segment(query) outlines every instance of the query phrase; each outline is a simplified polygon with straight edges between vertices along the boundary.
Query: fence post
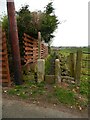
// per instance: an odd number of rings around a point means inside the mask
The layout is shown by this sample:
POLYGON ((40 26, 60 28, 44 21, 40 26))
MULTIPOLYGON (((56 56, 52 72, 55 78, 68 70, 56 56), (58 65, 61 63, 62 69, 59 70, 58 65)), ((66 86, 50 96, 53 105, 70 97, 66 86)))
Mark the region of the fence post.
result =
POLYGON ((42 33, 38 32, 38 59, 42 58, 41 57, 41 34, 42 33))
POLYGON ((74 66, 75 68, 74 63, 74 53, 70 53, 68 60, 69 59, 68 63, 69 61, 69 65, 71 77, 72 77, 76 76, 74 74, 74 66))
POLYGON ((39 82, 44 81, 45 69, 45 60, 43 59, 38 59, 37 62, 37 74, 38 82, 41 83, 39 82))
POLYGON ((81 50, 77 50, 76 61, 75 73, 75 77, 76 83, 78 86, 80 84, 80 80, 81 70, 81 63, 82 55, 82 51, 81 50))
POLYGON ((60 63, 59 59, 56 59, 55 62, 55 80, 57 83, 61 83, 61 74, 60 63))

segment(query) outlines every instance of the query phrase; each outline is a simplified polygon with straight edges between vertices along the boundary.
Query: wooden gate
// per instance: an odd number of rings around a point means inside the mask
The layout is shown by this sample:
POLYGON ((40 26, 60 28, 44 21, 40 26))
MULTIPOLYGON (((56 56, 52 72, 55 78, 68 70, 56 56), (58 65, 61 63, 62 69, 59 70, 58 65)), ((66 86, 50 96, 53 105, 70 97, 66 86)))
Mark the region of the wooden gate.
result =
POLYGON ((9 70, 8 57, 7 49, 6 38, 5 32, 1 33, 0 31, 0 35, 2 34, 2 36, 1 36, 0 37, 2 37, 2 39, 0 42, 0 84, 2 84, 2 86, 9 86, 10 84, 10 75, 9 70))

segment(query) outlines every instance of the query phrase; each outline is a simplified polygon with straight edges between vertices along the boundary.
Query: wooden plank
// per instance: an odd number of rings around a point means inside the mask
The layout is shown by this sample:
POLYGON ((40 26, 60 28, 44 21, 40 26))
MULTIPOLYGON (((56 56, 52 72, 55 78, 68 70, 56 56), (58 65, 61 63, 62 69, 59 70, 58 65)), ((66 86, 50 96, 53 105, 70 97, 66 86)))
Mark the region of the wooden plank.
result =
POLYGON ((5 52, 1 52, 0 50, 0 55, 6 55, 7 54, 5 50, 5 52))
POLYGON ((7 73, 7 69, 6 68, 2 68, 2 73, 5 72, 7 73))
POLYGON ((24 56, 25 59, 29 59, 33 58, 33 56, 24 56))
MULTIPOLYGON (((2 77, 7 77, 7 74, 2 74, 2 77)), ((1 76, 1 75, 0 74, 0 76, 1 76)))
POLYGON ((30 63, 34 61, 31 59, 27 60, 24 60, 25 63, 30 63))
POLYGON ((0 61, 3 61, 1 62, 6 61, 6 58, 4 57, 1 58, 0 56, 0 61))
POLYGON ((6 79, 0 79, 0 83, 2 83, 3 81, 3 83, 7 82, 8 84, 8 80, 6 79))
POLYGON ((29 43, 30 45, 30 43, 33 44, 33 40, 29 39, 28 40, 25 36, 24 41, 29 43))
POLYGON ((24 44, 23 48, 28 47, 32 47, 33 49, 33 44, 24 43, 24 44))
POLYGON ((37 53, 38 49, 37 47, 33 47, 33 51, 36 51, 37 53))
POLYGON ((3 44, 2 46, 2 50, 6 50, 6 44, 3 44))
POLYGON ((33 40, 37 40, 36 41, 38 40, 30 36, 25 33, 24 32, 24 36, 29 38, 33 40))
POLYGON ((6 63, 5 63, 1 61, 0 64, 0 66, 6 66, 6 63))
POLYGON ((25 52, 25 56, 30 55, 28 56, 33 55, 33 51, 23 51, 25 52))
POLYGON ((25 47, 25 51, 33 51, 33 48, 25 47))

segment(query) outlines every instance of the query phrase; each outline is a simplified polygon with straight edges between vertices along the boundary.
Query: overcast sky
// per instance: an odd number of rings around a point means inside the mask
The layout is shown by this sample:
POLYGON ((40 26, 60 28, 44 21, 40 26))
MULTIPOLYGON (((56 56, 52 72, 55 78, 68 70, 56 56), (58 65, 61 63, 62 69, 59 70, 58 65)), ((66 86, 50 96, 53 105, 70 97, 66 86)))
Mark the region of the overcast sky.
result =
MULTIPOLYGON (((63 23, 59 25, 57 30, 56 30, 54 34, 55 36, 55 38, 53 40, 52 45, 57 46, 87 46, 88 44, 88 1, 90 0, 53 0, 53 6, 55 9, 55 13, 57 16, 60 22, 61 20, 62 22, 63 23)), ((18 11, 20 7, 21 9, 21 5, 27 4, 31 7, 29 7, 31 11, 40 10, 44 10, 44 7, 52 0, 14 0, 15 4, 16 11, 17 9, 18 11)), ((3 0, 1 6, 2 4, 2 12, 4 12, 4 10, 6 14, 6 0, 3 0)))

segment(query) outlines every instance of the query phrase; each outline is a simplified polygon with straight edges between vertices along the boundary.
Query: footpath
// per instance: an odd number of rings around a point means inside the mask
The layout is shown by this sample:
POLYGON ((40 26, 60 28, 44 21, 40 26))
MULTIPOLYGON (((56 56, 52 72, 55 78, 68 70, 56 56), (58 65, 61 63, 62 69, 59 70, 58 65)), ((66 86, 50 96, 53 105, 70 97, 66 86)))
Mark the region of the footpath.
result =
POLYGON ((3 97, 2 100, 2 117, 5 118, 88 118, 88 114, 84 114, 86 115, 79 113, 81 114, 74 113, 72 112, 71 114, 71 111, 67 111, 67 109, 63 109, 59 110, 55 108, 55 109, 48 106, 47 107, 41 106, 35 105, 37 104, 30 103, 20 100, 15 99, 11 99, 3 97))

